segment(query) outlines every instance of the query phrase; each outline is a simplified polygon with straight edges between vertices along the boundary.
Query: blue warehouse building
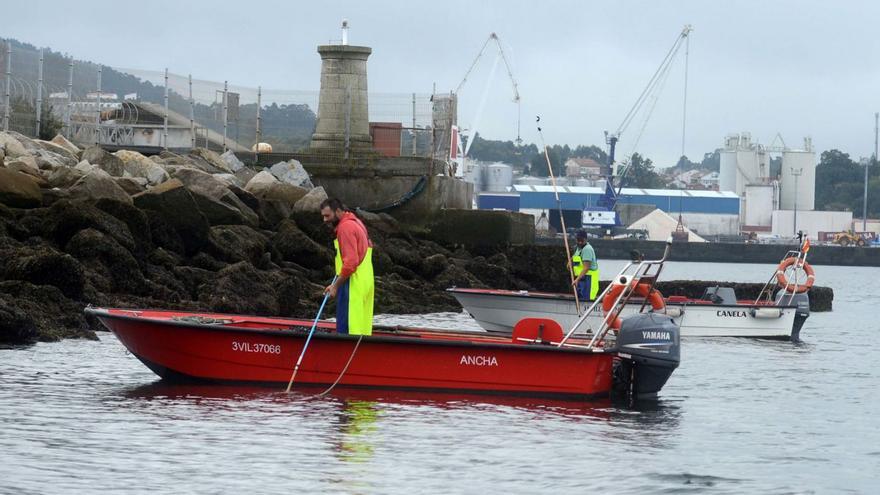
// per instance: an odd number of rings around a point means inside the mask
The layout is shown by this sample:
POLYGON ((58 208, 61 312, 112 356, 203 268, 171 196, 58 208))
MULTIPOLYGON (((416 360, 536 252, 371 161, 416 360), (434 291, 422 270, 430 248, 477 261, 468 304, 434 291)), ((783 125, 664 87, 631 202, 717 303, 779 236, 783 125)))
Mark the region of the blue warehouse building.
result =
MULTIPOLYGON (((623 188, 619 195, 618 204, 627 204, 653 206, 672 216, 678 217, 679 212, 687 224, 695 230, 708 234, 736 234, 739 228, 740 198, 735 193, 726 191, 623 188)), ((553 187, 548 185, 513 185, 509 193, 481 193, 478 197, 478 209, 501 209, 533 214, 537 217, 544 213, 552 218, 558 207, 553 187)), ((599 199, 605 191, 602 187, 559 186, 558 190, 561 207, 569 225, 569 218, 578 219, 583 210, 597 208, 599 199)))

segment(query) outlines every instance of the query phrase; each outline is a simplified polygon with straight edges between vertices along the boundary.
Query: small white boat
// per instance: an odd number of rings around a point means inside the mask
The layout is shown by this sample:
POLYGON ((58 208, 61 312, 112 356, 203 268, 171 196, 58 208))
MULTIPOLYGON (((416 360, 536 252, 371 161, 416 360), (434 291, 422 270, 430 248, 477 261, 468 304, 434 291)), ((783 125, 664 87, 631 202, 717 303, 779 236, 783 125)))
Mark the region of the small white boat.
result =
MULTIPOLYGON (((742 337, 798 340, 799 332, 809 313, 809 302, 802 308, 796 303, 782 305, 748 302, 714 303, 710 300, 696 300, 673 296, 665 299, 667 313, 680 328, 681 337, 742 337)), ((579 317, 572 295, 538 292, 452 288, 448 290, 481 327, 490 332, 510 333, 519 320, 531 317, 548 318, 556 321, 565 329, 573 328, 579 317)), ((589 315, 583 328, 598 328, 605 317, 600 311, 589 315)), ((639 312, 644 300, 634 298, 625 307, 621 316, 639 312)), ((582 312, 588 306, 582 302, 582 312)))
MULTIPOLYGON (((709 287, 701 299, 693 299, 677 296, 661 298, 665 306, 663 310, 679 326, 681 337, 738 337, 799 340, 799 333, 810 312, 808 291, 814 280, 812 268, 804 261, 810 244, 806 243, 800 250, 787 253, 757 299, 746 301, 737 300, 733 287, 709 287), (798 270, 809 275, 805 284, 798 284, 798 270), (785 273, 792 270, 796 272, 786 277, 785 273)), ((482 328, 490 332, 511 333, 518 322, 526 318, 545 318, 554 320, 565 329, 577 327, 577 333, 587 333, 601 327, 606 316, 601 309, 603 296, 615 298, 607 289, 599 297, 599 304, 582 303, 579 311, 571 294, 485 289, 451 288, 447 289, 482 328)), ((628 297, 620 316, 640 312, 644 305, 652 306, 642 298, 628 297)))

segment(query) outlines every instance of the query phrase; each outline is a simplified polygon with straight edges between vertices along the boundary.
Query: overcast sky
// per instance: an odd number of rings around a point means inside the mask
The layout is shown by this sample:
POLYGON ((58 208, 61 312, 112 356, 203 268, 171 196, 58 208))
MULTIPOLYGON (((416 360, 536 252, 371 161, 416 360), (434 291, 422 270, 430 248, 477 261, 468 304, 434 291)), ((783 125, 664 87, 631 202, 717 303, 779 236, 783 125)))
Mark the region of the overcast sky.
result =
MULTIPOLYGON (((528 142, 539 142, 533 116, 540 114, 547 144, 603 144, 603 130, 615 130, 686 23, 694 26, 690 43, 686 153, 693 160, 721 145, 724 135, 745 130, 767 145, 778 132, 790 147, 802 147, 804 136, 811 136, 818 152, 837 147, 856 158, 872 154, 874 143, 874 112, 880 110, 880 2, 870 1, 541 1, 450 1, 430 3, 409 1, 243 2, 161 1, 133 2, 85 1, 4 2, 0 34, 111 66, 163 70, 242 85, 295 90, 318 90, 320 63, 315 47, 340 38, 340 20, 350 19, 350 43, 374 48, 368 64, 370 92, 429 93, 435 82, 439 92, 455 88, 491 31, 497 32, 513 65, 522 100, 522 138, 528 142)), ((637 149, 660 165, 674 164, 681 151, 684 65, 680 54, 637 149)), ((491 82, 484 114, 476 126, 486 138, 511 140, 516 137, 516 108, 505 72, 500 66, 491 82)), ((460 93, 459 124, 471 127, 495 54, 484 58, 460 93)), ((629 152, 642 124, 639 119, 621 137, 620 150, 629 152)))

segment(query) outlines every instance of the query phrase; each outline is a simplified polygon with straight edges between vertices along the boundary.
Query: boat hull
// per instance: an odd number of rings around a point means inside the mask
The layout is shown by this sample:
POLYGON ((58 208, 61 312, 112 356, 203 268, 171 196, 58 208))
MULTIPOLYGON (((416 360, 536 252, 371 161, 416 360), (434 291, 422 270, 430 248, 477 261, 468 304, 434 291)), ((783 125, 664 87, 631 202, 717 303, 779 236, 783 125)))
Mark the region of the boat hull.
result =
MULTIPOLYGON (((780 311, 778 317, 761 317, 757 309, 767 309, 769 306, 737 304, 733 305, 699 304, 667 302, 668 313, 679 327, 682 337, 740 337, 778 339, 792 339, 795 335, 797 306, 772 306, 780 311)), ((557 321, 566 331, 574 326, 579 319, 573 298, 560 294, 513 291, 469 289, 449 289, 449 291, 482 328, 490 332, 511 333, 517 322, 524 318, 533 317, 548 318, 557 321)), ((588 317, 581 329, 598 328, 604 317, 600 310, 588 317)), ((639 312, 643 304, 639 302, 626 305, 621 315, 624 316, 639 312)))
MULTIPOLYGON (((506 339, 471 332, 379 331, 361 341, 347 370, 342 373, 358 341, 358 337, 336 334, 332 323, 323 321, 311 340, 296 378, 296 385, 328 386, 339 380, 339 386, 577 398, 608 397, 612 387, 612 367, 616 354, 610 351, 594 351, 545 345, 517 345, 506 339)), ((294 364, 303 349, 310 321, 209 314, 186 314, 190 316, 227 322, 220 324, 204 324, 175 320, 182 313, 89 309, 120 341, 128 350, 162 378, 173 381, 193 381, 267 385, 282 388, 288 383, 294 364)))

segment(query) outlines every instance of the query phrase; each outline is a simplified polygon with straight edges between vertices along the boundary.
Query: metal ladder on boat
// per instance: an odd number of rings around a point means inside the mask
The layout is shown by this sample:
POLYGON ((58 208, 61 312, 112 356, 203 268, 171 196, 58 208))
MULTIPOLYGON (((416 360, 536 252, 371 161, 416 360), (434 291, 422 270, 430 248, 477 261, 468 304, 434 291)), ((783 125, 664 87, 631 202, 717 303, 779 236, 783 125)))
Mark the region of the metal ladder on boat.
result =
MULTIPOLYGON (((786 286, 782 288, 783 292, 783 298, 788 295, 788 304, 791 304, 795 295, 794 291, 790 289, 799 285, 800 268, 806 261, 807 252, 804 251, 804 245, 809 241, 805 238, 801 242, 797 250, 789 250, 783 257, 780 263, 789 258, 795 257, 797 260, 794 264, 794 276, 787 280, 786 286)), ((777 277, 777 272, 774 271, 759 293, 755 300, 755 304, 759 304, 763 301, 768 302, 773 302, 774 281, 777 277)), ((779 302, 781 305, 783 301, 782 297, 779 302)))
MULTIPOLYGON (((644 260, 639 257, 632 260, 613 278, 611 283, 603 290, 557 345, 559 347, 565 346, 592 349, 602 349, 596 346, 604 340, 611 328, 611 323, 618 319, 626 305, 632 298, 637 287, 641 284, 649 284, 648 294, 652 291, 667 259, 673 240, 669 238, 666 243, 663 255, 659 260, 644 260), (592 334, 592 338, 586 346, 568 343, 569 339, 575 334, 587 320, 590 315, 597 314, 605 297, 615 284, 623 285, 623 289, 618 295, 609 311, 604 316, 601 323, 597 329, 587 328, 592 334)), ((643 312, 649 300, 645 298, 638 312, 643 312)))

